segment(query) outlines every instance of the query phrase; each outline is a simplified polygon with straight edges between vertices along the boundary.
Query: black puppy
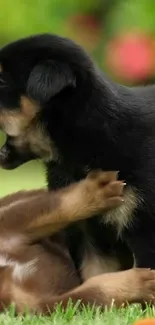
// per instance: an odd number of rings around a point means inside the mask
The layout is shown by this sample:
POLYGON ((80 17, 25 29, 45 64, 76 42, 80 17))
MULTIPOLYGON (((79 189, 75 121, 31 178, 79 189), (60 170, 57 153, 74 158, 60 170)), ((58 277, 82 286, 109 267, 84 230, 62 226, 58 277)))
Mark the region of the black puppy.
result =
POLYGON ((155 139, 155 87, 130 88, 111 82, 101 73, 81 47, 66 39, 52 35, 40 35, 20 40, 6 46, 0 51, 1 72, 0 77, 0 125, 8 137, 0 153, 0 164, 5 168, 12 169, 31 159, 41 158, 47 166, 47 177, 49 188, 58 188, 80 179, 91 169, 120 170, 120 178, 127 182, 124 204, 116 210, 84 222, 78 223, 71 228, 66 229, 71 254, 80 272, 83 280, 103 272, 129 268, 133 262, 131 251, 138 267, 148 267, 155 268, 155 151, 154 147, 155 139))

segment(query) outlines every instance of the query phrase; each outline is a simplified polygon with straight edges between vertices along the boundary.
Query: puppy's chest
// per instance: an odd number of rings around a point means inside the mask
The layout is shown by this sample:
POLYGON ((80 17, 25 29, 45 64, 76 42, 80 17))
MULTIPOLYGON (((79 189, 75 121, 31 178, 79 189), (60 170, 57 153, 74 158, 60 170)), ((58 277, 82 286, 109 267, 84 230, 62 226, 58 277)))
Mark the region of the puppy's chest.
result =
POLYGON ((134 221, 134 216, 135 212, 138 207, 142 202, 142 198, 138 192, 136 188, 128 186, 127 186, 124 191, 124 200, 123 204, 119 207, 110 210, 105 213, 104 214, 101 219, 101 222, 105 224, 109 224, 113 226, 114 227, 119 237, 124 229, 124 228, 128 228, 134 221))
MULTIPOLYGON (((118 271, 122 269, 126 269, 132 267, 132 253, 129 252, 128 249, 122 241, 121 236, 123 229, 129 227, 133 223, 134 225, 134 216, 136 209, 142 200, 136 189, 130 187, 126 187, 124 195, 124 203, 119 208, 110 210, 102 216, 94 217, 79 223, 77 228, 80 228, 81 234, 80 241, 76 242, 76 247, 75 251, 77 250, 79 257, 80 263, 78 263, 81 275, 82 280, 84 281, 93 276, 101 274, 107 272, 113 272, 118 271), (120 251, 123 251, 122 255, 120 257, 120 251), (128 261, 124 261, 126 257, 128 261)), ((71 239, 71 249, 74 242, 71 239)), ((74 236, 74 239, 79 238, 79 236, 74 236)), ((73 255, 74 259, 75 257, 74 253, 73 255)))
POLYGON ((119 207, 115 209, 110 210, 101 217, 97 217, 89 219, 80 224, 82 230, 85 235, 84 238, 84 248, 82 256, 81 271, 81 276, 84 281, 91 277, 97 275, 108 272, 115 272, 127 268, 128 264, 132 266, 132 258, 127 248, 124 247, 125 243, 123 244, 120 242, 122 233, 124 229, 129 227, 133 223, 134 225, 134 214, 136 209, 141 201, 140 197, 135 189, 130 187, 126 187, 124 195, 124 203, 119 207), (124 251, 124 255, 120 256, 119 253, 120 249, 124 251), (127 262, 121 260, 127 257, 127 262))

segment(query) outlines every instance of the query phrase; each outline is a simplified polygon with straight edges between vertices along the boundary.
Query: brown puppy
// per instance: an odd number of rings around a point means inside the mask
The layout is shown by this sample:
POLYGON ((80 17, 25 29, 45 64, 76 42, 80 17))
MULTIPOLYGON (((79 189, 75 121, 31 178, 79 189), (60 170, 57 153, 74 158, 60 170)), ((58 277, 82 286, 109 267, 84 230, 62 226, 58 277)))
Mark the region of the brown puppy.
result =
POLYGON ((66 245, 65 239, 57 232, 71 222, 75 222, 116 207, 122 203, 124 183, 121 181, 117 181, 117 172, 91 172, 86 179, 60 190, 49 192, 45 190, 40 190, 25 192, 19 192, 1 199, 0 204, 0 293, 1 311, 14 302, 17 313, 24 313, 26 304, 31 312, 44 313, 54 310, 57 303, 61 302, 65 308, 70 297, 75 302, 80 299, 81 304, 95 304, 103 307, 111 305, 113 298, 117 306, 127 302, 129 303, 140 302, 140 303, 153 301, 155 294, 155 271, 151 271, 147 269, 134 269, 127 271, 102 275, 92 278, 80 285, 80 280, 77 275, 66 245), (48 241, 47 236, 53 235, 53 239, 48 241))

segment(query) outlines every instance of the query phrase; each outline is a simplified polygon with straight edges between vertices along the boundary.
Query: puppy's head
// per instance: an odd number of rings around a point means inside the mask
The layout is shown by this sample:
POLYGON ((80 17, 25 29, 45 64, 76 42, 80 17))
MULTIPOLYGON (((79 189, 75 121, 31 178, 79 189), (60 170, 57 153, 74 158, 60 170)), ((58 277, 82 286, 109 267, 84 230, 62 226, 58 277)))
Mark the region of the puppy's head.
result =
POLYGON ((0 50, 0 127, 6 134, 6 144, 1 148, 0 155, 0 165, 4 168, 12 169, 31 159, 40 158, 46 161, 57 160, 59 155, 57 145, 62 128, 66 126, 71 112, 74 117, 80 109, 80 101, 82 96, 88 92, 85 86, 86 80, 90 80, 90 76, 92 65, 90 60, 82 49, 69 40, 53 35, 42 35, 31 37, 17 41, 6 46, 0 50))

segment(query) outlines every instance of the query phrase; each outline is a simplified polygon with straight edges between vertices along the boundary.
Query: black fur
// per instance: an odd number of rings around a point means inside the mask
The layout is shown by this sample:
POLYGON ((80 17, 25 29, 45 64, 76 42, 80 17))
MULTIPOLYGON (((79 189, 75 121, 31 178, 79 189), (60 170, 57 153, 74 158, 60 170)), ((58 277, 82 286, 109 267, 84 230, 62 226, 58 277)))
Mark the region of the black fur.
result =
MULTIPOLYGON (((0 107, 7 109, 16 109, 21 95, 26 95, 39 103, 41 108, 37 118, 42 124, 54 142, 59 154, 59 160, 56 164, 51 161, 47 163, 47 178, 49 187, 57 188, 83 177, 87 169, 101 168, 105 170, 119 170, 121 179, 125 180, 127 184, 136 187, 143 199, 143 203, 138 206, 135 212, 133 223, 127 228, 123 230, 122 239, 117 240, 116 229, 100 224, 100 218, 95 218, 87 222, 87 232, 88 236, 101 253, 109 254, 116 250, 118 255, 129 247, 135 255, 137 266, 155 268, 155 87, 129 88, 110 81, 93 63, 84 50, 69 40, 54 35, 40 35, 15 42, 3 48, 0 52, 0 62, 4 70, 2 77, 6 82, 6 86, 0 84, 0 107)), ((70 249, 73 257, 79 267, 79 255, 81 260, 85 238, 77 225, 67 230, 70 249)))

